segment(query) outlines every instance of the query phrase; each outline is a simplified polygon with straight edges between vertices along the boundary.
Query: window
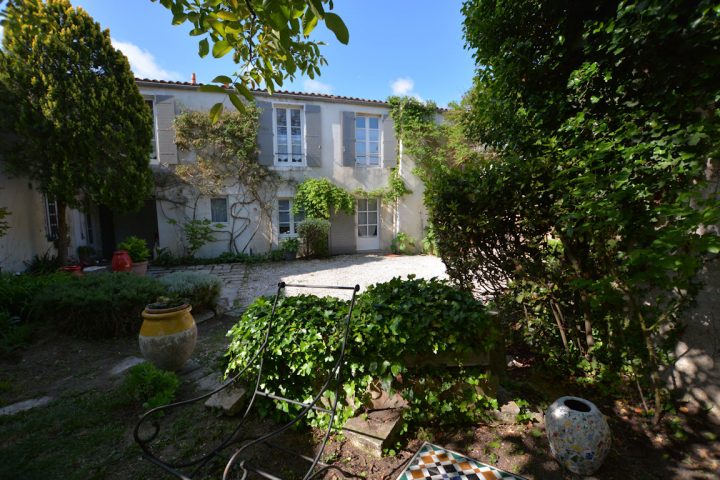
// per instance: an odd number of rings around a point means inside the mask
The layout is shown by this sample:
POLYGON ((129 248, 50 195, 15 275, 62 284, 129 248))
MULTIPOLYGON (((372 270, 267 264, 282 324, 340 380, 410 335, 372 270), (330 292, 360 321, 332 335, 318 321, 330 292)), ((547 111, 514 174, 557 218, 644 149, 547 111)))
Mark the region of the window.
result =
POLYGON ((94 242, 94 234, 91 214, 88 211, 85 215, 86 229, 86 233, 87 243, 89 244, 93 244, 94 242))
POLYGON ((358 199, 358 237, 362 238, 369 237, 377 237, 378 233, 378 199, 358 199))
POLYGON ((151 159, 156 161, 157 157, 157 146, 156 133, 155 116, 154 101, 151 99, 146 99, 145 103, 150 110, 152 118, 152 144, 151 159))
POLYGON ((305 164, 305 157, 303 153, 303 113, 301 107, 275 107, 275 153, 275 164, 281 166, 300 166, 305 164))
POLYGON ((46 217, 46 234, 48 241, 53 241, 59 239, 58 214, 58 209, 56 200, 51 200, 45 197, 46 217))
POLYGON ((220 197, 216 198, 211 198, 211 221, 213 222, 224 223, 228 222, 228 205, 226 197, 220 197))
POLYGON ((356 165, 378 166, 380 162, 380 118, 375 116, 367 116, 357 115, 355 121, 355 143, 356 165))
POLYGON ((282 236, 297 236, 297 225, 305 219, 304 211, 301 211, 293 215, 292 208, 292 200, 288 199, 278 200, 278 216, 279 234, 282 236))

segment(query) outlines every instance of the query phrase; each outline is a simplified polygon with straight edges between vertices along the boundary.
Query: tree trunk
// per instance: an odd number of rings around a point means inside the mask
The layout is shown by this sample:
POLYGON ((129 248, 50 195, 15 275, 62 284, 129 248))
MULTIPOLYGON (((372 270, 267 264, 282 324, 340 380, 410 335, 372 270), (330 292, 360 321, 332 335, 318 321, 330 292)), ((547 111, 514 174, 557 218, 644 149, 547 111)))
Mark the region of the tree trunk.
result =
POLYGON ((67 203, 58 199, 56 202, 57 207, 58 225, 58 238, 56 242, 59 262, 62 266, 66 264, 68 257, 68 252, 70 241, 68 231, 68 224, 66 215, 67 203))

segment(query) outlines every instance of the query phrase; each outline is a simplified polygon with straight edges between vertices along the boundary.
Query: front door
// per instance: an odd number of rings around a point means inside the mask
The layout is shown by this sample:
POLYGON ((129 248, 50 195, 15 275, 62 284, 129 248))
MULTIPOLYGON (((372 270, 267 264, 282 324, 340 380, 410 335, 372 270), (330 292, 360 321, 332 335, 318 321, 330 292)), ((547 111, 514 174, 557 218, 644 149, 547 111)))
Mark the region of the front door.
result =
POLYGON ((380 250, 380 241, 379 237, 380 225, 380 203, 378 199, 370 198, 366 199, 358 199, 357 204, 357 251, 380 250))

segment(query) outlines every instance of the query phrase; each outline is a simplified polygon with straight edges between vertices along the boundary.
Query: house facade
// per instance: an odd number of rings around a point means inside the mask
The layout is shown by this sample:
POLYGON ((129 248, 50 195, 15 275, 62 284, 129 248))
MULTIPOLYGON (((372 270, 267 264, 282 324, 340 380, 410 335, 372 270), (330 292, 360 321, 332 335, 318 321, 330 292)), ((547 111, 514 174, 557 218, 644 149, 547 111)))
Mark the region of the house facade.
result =
MULTIPOLYGON (((174 119, 184 111, 208 112, 215 103, 222 102, 227 112, 235 109, 225 94, 202 92, 196 84, 137 79, 137 85, 154 115, 154 144, 151 164, 156 180, 155 194, 138 213, 119 214, 107 206, 93 206, 85 212, 69 211, 68 218, 71 234, 71 257, 81 245, 91 246, 100 257, 109 258, 117 244, 128 235, 142 236, 156 251, 163 249, 177 255, 186 254, 188 246, 182 226, 191 220, 212 221, 214 239, 194 253, 199 257, 214 257, 224 252, 243 253, 261 253, 276 248, 283 239, 297 235, 297 225, 304 217, 292 211, 297 185, 307 178, 327 178, 334 184, 357 195, 354 215, 333 212, 331 216, 330 249, 332 254, 381 251, 388 251, 394 237, 402 231, 419 245, 428 221, 422 200, 423 184, 413 173, 414 166, 410 159, 402 156, 389 113, 389 105, 385 102, 329 95, 286 92, 253 92, 259 112, 258 162, 272 172, 273 181, 264 186, 261 198, 250 194, 241 182, 226 185, 216 194, 204 196, 178 180, 174 172, 177 167, 194 162, 194 152, 179 150, 175 142, 174 119), (394 168, 411 192, 396 201, 387 201, 361 193, 375 191, 388 186, 394 168)), ((45 198, 25 179, 14 179, 0 173, 0 203, 14 212, 8 219, 11 229, 0 241, 0 264, 4 270, 21 271, 32 256, 50 251, 57 224, 53 201, 45 198)))

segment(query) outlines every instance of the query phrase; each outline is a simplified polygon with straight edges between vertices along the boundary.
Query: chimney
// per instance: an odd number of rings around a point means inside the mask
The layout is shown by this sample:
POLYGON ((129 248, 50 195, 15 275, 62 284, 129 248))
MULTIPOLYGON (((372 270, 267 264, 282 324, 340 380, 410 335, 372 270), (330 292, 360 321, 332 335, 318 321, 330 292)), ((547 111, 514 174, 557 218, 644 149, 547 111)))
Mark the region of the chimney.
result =
POLYGON ((196 76, 195 72, 193 72, 191 78, 191 83, 192 85, 196 85, 196 76))

